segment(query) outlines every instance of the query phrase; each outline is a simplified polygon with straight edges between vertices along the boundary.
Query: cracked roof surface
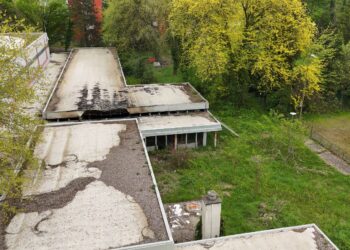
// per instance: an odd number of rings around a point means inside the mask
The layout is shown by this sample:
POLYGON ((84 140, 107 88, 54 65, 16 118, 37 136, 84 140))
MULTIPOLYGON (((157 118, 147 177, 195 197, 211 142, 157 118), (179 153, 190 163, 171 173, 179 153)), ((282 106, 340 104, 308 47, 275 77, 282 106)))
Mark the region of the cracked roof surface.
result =
POLYGON ((26 172, 34 181, 25 187, 23 193, 25 198, 20 205, 21 212, 12 218, 5 231, 5 236, 0 243, 1 249, 59 249, 110 249, 124 246, 137 245, 168 240, 164 219, 156 193, 137 126, 136 121, 109 121, 103 122, 57 124, 45 127, 43 133, 43 140, 35 147, 35 154, 44 161, 44 168, 40 173, 26 172))

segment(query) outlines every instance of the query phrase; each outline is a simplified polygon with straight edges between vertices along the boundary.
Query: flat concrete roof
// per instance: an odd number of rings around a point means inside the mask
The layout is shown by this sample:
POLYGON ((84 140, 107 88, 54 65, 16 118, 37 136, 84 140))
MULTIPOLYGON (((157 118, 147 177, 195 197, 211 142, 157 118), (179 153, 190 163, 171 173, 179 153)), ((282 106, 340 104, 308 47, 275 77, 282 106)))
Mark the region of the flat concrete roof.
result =
POLYGON ((128 113, 133 114, 161 112, 177 111, 196 110, 205 110, 209 109, 209 102, 201 96, 189 83, 183 83, 181 84, 156 84, 140 85, 128 86, 125 90, 128 102, 128 113))
POLYGON ((176 250, 208 250, 206 249, 215 250, 242 250, 240 249, 249 250, 269 250, 273 249, 284 250, 336 250, 338 249, 320 229, 314 224, 278 229, 249 233, 237 235, 218 238, 196 241, 186 243, 176 244, 175 247, 176 250))
POLYGON ((26 105, 25 109, 32 115, 36 115, 42 111, 47 101, 48 97, 52 91, 57 80, 63 68, 69 53, 52 53, 50 56, 50 60, 46 68, 44 69, 42 78, 35 82, 36 83, 32 86, 34 90, 37 97, 34 103, 30 104, 31 105, 26 105))
POLYGON ((117 57, 115 50, 107 48, 81 48, 73 50, 64 73, 60 81, 54 91, 54 93, 50 99, 48 104, 44 111, 45 118, 49 119, 70 118, 76 118, 81 116, 84 111, 89 110, 106 111, 120 108, 127 102, 118 95, 118 90, 125 87, 125 83, 117 57))
POLYGON ((19 205, 20 213, 14 216, 5 230, 4 237, 0 238, 0 249, 33 249, 37 250, 50 248, 61 249, 114 249, 120 247, 169 242, 169 233, 164 212, 152 171, 149 165, 148 158, 135 120, 73 123, 58 123, 45 126, 43 132, 42 140, 35 148, 35 155, 42 159, 44 167, 41 172, 24 172, 34 180, 23 188, 24 198, 19 205))
POLYGON ((192 112, 187 114, 179 113, 181 114, 167 115, 156 115, 140 117, 138 119, 139 123, 139 127, 143 137, 177 134, 191 133, 208 132, 221 131, 222 129, 221 124, 208 112, 192 112))

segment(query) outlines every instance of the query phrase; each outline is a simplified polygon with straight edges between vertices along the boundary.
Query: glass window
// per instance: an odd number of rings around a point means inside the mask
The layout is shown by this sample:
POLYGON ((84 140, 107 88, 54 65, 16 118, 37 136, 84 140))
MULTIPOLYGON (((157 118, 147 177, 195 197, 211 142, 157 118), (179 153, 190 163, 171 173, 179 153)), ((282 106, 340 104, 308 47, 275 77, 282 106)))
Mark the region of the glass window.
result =
POLYGON ((177 140, 178 144, 186 144, 186 134, 178 134, 177 136, 177 140))
POLYGON ((147 137, 146 140, 146 146, 149 147, 155 146, 156 145, 155 141, 156 143, 155 137, 147 137))
POLYGON ((157 136, 157 143, 158 149, 162 149, 166 148, 166 136, 157 136))
POLYGON ((192 134, 187 134, 187 143, 195 143, 196 139, 196 134, 194 133, 190 133, 192 134))

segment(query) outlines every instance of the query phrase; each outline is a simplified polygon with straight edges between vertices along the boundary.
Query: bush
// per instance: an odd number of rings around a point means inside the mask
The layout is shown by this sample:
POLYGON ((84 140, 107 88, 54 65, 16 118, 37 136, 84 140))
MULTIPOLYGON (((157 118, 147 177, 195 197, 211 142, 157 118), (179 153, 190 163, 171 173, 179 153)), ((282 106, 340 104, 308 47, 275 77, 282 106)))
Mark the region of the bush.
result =
POLYGON ((141 84, 149 84, 155 82, 155 78, 153 70, 149 65, 145 65, 145 70, 144 70, 142 75, 140 79, 141 84))

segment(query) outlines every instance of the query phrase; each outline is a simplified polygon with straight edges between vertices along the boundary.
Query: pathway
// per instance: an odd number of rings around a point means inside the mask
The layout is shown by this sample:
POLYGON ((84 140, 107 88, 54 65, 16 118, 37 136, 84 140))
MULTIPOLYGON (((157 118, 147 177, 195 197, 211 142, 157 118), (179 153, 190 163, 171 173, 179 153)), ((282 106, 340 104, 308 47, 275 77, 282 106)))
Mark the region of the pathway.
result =
POLYGON ((321 159, 329 165, 337 169, 337 170, 345 175, 350 175, 350 165, 342 159, 331 152, 319 144, 314 141, 315 140, 308 139, 305 143, 306 146, 311 150, 317 154, 318 154, 321 159))

